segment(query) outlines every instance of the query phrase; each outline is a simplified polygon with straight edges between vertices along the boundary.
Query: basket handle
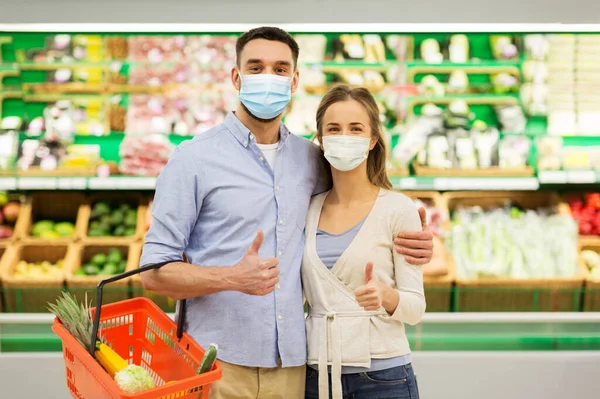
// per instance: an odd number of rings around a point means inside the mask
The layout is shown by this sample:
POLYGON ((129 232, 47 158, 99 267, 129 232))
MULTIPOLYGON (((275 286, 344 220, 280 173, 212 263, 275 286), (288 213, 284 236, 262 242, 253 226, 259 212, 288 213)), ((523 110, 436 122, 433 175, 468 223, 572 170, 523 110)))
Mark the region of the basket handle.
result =
MULTIPOLYGON (((146 271, 158 269, 170 263, 176 262, 180 262, 183 260, 172 260, 153 264, 149 264, 121 274, 115 275, 99 282, 97 286, 96 295, 96 306, 94 315, 90 345, 88 349, 89 353, 94 357, 96 346, 97 336, 99 328, 102 303, 103 289, 106 284, 112 283, 146 271)), ((183 335, 183 330, 186 313, 186 300, 178 300, 178 313, 176 317, 177 323, 177 338, 180 339, 183 335)))

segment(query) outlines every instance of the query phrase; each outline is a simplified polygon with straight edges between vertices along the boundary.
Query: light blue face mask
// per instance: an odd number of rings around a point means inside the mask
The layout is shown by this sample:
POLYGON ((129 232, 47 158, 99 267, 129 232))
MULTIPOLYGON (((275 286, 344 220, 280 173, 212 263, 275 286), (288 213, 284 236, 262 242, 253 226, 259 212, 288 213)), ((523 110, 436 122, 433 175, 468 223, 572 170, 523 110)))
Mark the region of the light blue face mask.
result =
POLYGON ((240 75, 241 83, 240 100, 245 107, 255 116, 262 119, 271 119, 280 115, 288 105, 291 99, 291 78, 272 74, 254 74, 252 75, 240 75))

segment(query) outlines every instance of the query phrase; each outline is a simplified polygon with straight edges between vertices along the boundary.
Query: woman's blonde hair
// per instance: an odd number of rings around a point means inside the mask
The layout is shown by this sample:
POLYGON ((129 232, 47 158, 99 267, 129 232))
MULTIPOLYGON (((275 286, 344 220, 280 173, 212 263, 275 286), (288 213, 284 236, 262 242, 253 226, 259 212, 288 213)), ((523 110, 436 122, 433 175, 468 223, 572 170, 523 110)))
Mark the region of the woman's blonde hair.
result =
POLYGON ((365 108, 369 116, 372 137, 377 137, 377 142, 373 149, 369 152, 367 162, 367 174, 370 181, 373 185, 390 190, 392 189, 392 185, 387 175, 387 170, 386 163, 387 153, 386 142, 382 124, 380 120, 380 114, 378 106, 372 94, 366 88, 351 88, 346 85, 338 85, 329 90, 322 99, 319 105, 316 116, 317 130, 317 137, 320 143, 322 143, 323 131, 323 118, 328 108, 335 103, 351 100, 357 101, 365 108))

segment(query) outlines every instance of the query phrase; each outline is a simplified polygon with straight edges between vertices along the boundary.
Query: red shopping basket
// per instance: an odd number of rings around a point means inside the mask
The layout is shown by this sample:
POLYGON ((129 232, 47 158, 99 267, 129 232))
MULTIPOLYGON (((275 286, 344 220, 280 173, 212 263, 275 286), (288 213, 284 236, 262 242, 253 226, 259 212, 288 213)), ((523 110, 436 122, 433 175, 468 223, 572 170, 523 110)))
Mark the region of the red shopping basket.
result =
POLYGON ((114 350, 129 363, 143 366, 154 379, 156 387, 137 394, 127 394, 120 390, 114 381, 93 356, 95 348, 84 348, 63 326, 59 320, 55 318, 52 329, 62 341, 68 387, 73 397, 80 399, 167 399, 182 398, 207 399, 210 384, 221 378, 221 370, 217 361, 211 371, 198 375, 196 373, 205 351, 187 334, 182 331, 185 306, 180 307, 179 319, 177 324, 148 298, 138 298, 110 304, 102 305, 102 290, 104 285, 140 272, 161 267, 170 262, 145 267, 106 279, 98 284, 96 299, 97 308, 93 308, 94 324, 92 336, 96 338, 99 330, 114 350))

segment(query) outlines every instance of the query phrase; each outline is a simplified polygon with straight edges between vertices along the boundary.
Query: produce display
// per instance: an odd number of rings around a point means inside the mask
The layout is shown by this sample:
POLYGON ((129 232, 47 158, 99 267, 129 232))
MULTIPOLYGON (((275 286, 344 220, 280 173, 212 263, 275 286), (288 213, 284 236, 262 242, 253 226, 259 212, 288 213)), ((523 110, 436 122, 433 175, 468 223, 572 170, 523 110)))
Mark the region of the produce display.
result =
POLYGON ((587 267, 590 272, 592 278, 596 279, 600 279, 600 255, 598 252, 591 250, 582 250, 581 254, 587 267))
POLYGON ((15 225, 20 211, 20 204, 15 201, 9 201, 9 197, 6 193, 0 192, 0 240, 7 239, 13 237, 15 225))
POLYGON ((75 233, 75 227, 72 222, 64 221, 40 220, 35 222, 32 226, 31 231, 31 236, 42 239, 49 239, 66 238, 73 237, 75 233))
POLYGON ((34 280, 55 279, 64 277, 64 260, 60 260, 54 264, 48 261, 32 262, 20 261, 17 265, 12 277, 17 279, 34 280))
POLYGON ((99 253, 91 257, 90 261, 81 265, 82 266, 74 272, 74 275, 79 276, 106 276, 124 273, 127 267, 127 259, 119 249, 115 248, 111 248, 105 253, 99 253))
POLYGON ((577 225, 570 216, 558 214, 551 209, 521 209, 510 203, 504 207, 485 209, 477 206, 471 207, 460 207, 454 210, 451 219, 451 228, 446 241, 457 267, 457 277, 467 279, 490 278, 531 279, 577 276, 578 272, 578 244, 577 225))
MULTIPOLYGON (((314 117, 321 95, 335 83, 369 87, 376 97, 392 154, 391 172, 421 176, 475 176, 479 175, 532 176, 539 170, 600 170, 600 148, 598 76, 593 52, 600 47, 598 35, 578 34, 532 34, 394 33, 370 34, 340 33, 296 33, 295 37, 302 48, 298 65, 301 75, 300 86, 283 118, 293 133, 310 137, 316 129, 314 117)), ((221 122, 238 101, 230 80, 230 70, 235 64, 235 44, 238 34, 33 34, 28 36, 14 33, 2 57, 18 73, 3 90, 22 97, 22 102, 4 98, 0 122, 0 171, 13 171, 17 174, 56 173, 84 175, 107 174, 98 167, 105 161, 120 165, 109 172, 137 176, 157 176, 175 145, 221 122)))
POLYGON ((579 226, 579 234, 585 236, 600 235, 600 193, 587 193, 584 195, 569 195, 566 199, 570 207, 572 216, 579 226))
POLYGON ((99 201, 94 204, 91 212, 89 226, 87 234, 90 237, 123 237, 132 236, 136 233, 138 212, 137 207, 132 207, 126 203, 118 204, 117 202, 99 201))

